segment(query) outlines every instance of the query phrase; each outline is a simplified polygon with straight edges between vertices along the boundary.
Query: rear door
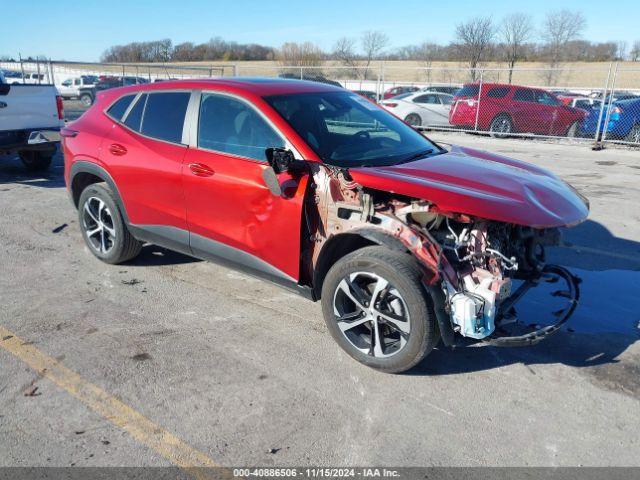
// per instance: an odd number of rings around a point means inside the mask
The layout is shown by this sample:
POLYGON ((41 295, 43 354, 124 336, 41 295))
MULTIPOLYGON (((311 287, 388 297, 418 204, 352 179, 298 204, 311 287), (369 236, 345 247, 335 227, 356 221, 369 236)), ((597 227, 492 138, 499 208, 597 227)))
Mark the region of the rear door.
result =
POLYGON ((445 105, 442 100, 440 95, 436 93, 425 93, 414 98, 413 103, 419 108, 420 114, 423 120, 423 126, 434 125, 449 125, 449 118, 450 104, 445 105))
POLYGON ((517 131, 525 133, 548 134, 553 120, 553 113, 537 102, 536 90, 528 88, 516 88, 513 94, 512 101, 510 107, 510 113, 513 119, 517 131))
MULTIPOLYGON (((187 148, 186 142, 183 138, 185 117, 191 93, 187 91, 153 91, 134 95, 133 103, 127 105, 124 115, 120 117, 123 106, 116 101, 106 112, 113 120, 111 131, 103 143, 101 157, 113 177, 122 197, 131 224, 163 236, 177 236, 186 242, 188 238, 185 205, 181 174, 182 164, 187 148)), ((121 98, 122 102, 127 102, 128 95, 121 98)))
POLYGON ((297 282, 299 276, 302 206, 308 175, 294 178, 286 174, 280 175, 284 193, 281 197, 273 195, 265 184, 261 174, 268 167, 264 150, 269 147, 290 147, 285 139, 257 108, 242 98, 220 92, 203 92, 193 115, 199 115, 197 131, 191 138, 189 150, 185 159, 184 180, 188 223, 191 235, 191 247, 195 254, 238 264, 251 271, 285 283, 297 282))

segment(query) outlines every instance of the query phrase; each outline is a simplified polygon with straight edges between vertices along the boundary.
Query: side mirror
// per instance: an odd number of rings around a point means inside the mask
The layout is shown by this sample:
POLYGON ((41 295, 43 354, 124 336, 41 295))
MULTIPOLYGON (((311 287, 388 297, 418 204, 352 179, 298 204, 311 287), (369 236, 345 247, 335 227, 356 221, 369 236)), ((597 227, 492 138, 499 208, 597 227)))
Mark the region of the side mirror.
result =
POLYGON ((278 174, 289 172, 295 174, 304 172, 307 168, 306 162, 295 159, 292 151, 282 148, 267 148, 265 152, 269 166, 262 173, 263 180, 273 195, 277 196, 281 196, 283 192, 278 178, 278 174))
POLYGON ((295 161, 295 158, 292 151, 282 148, 267 148, 265 152, 269 164, 275 173, 278 174, 288 171, 295 161))

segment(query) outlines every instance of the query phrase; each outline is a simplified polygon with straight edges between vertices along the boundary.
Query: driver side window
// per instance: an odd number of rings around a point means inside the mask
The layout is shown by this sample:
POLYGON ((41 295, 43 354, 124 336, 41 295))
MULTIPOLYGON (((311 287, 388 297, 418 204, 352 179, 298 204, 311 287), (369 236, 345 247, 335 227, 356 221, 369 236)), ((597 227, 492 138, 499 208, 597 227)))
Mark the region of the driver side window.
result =
POLYGON ((243 101, 224 95, 203 93, 201 101, 198 130, 198 147, 266 162, 265 149, 272 147, 285 147, 285 142, 257 112, 243 101))

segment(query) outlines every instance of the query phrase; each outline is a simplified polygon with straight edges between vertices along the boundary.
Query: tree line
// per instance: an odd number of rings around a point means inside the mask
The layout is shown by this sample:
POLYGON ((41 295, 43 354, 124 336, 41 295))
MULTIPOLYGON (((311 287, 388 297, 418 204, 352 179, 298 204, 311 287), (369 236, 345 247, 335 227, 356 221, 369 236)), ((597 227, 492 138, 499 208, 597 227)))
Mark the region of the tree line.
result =
POLYGON ((503 62, 511 71, 522 61, 544 62, 548 67, 548 84, 553 83, 554 70, 569 61, 602 61, 623 60, 640 61, 640 40, 630 45, 623 41, 593 42, 581 38, 587 24, 581 11, 559 10, 547 13, 541 24, 536 25, 530 15, 523 13, 510 14, 498 22, 491 17, 475 17, 455 25, 455 39, 448 44, 426 41, 420 44, 390 49, 388 35, 379 31, 366 31, 359 37, 343 37, 336 40, 329 52, 310 42, 287 42, 279 48, 256 44, 245 44, 227 41, 218 37, 201 44, 186 42, 174 45, 169 39, 112 46, 103 53, 101 62, 159 62, 277 60, 283 65, 311 67, 320 65, 329 60, 353 69, 353 73, 363 78, 369 78, 372 60, 414 60, 428 67, 437 61, 453 61, 467 64, 474 80, 478 68, 488 62, 503 62))

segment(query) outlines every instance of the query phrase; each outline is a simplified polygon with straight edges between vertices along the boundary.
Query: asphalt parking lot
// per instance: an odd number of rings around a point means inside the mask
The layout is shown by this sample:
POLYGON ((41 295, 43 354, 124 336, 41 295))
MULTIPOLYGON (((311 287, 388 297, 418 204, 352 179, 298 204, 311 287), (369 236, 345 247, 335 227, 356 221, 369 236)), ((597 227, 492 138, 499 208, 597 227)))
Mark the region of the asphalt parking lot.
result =
POLYGON ((138 259, 116 267, 101 263, 85 249, 63 182, 63 162, 58 155, 48 174, 28 174, 16 158, 0 160, 0 466, 160 466, 190 462, 230 466, 367 466, 561 466, 640 465, 640 207, 640 151, 610 149, 599 153, 577 146, 439 133, 433 139, 488 149, 548 167, 582 191, 591 200, 591 219, 565 234, 563 247, 550 252, 550 259, 573 269, 583 280, 583 300, 571 323, 547 342, 531 348, 511 349, 476 347, 437 350, 407 375, 385 375, 353 362, 332 340, 322 320, 320 306, 263 282, 225 268, 147 245, 138 259))

